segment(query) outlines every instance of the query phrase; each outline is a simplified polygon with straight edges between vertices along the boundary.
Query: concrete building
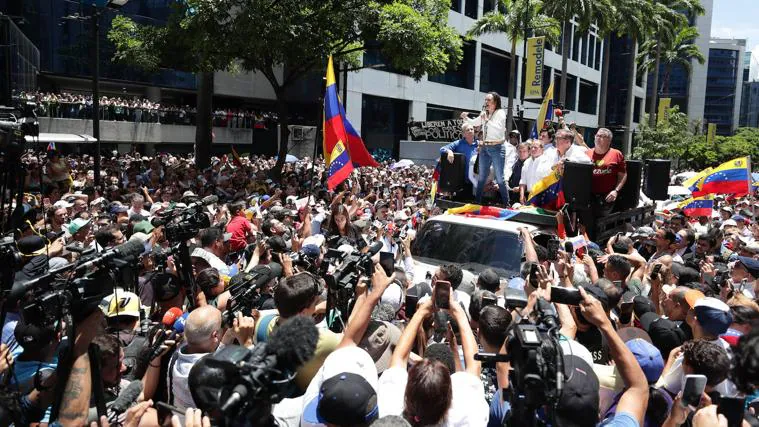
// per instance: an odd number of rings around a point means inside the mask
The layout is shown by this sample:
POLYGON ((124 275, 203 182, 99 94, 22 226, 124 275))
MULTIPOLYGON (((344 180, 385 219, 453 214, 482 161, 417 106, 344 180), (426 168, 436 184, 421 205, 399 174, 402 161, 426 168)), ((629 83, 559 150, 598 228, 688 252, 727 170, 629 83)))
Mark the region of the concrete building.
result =
POLYGON ((714 38, 710 40, 708 55, 709 59, 705 92, 704 123, 717 123, 717 134, 722 135, 731 135, 737 128, 739 123, 743 82, 744 53, 746 44, 746 39, 722 39, 714 38))
POLYGON ((744 82, 743 87, 741 101, 741 108, 739 124, 740 127, 759 127, 759 81, 752 81, 750 82, 744 82))

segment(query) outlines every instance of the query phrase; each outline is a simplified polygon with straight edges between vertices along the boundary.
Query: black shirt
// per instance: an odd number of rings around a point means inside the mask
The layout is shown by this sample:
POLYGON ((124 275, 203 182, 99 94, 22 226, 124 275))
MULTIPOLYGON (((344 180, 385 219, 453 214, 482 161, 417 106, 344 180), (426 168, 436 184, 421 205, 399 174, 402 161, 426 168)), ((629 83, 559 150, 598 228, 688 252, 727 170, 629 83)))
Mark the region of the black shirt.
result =
POLYGON ((592 325, 586 332, 577 331, 576 336, 576 340, 583 345, 590 351, 594 363, 604 365, 608 364, 610 360, 609 349, 606 339, 598 328, 592 325))

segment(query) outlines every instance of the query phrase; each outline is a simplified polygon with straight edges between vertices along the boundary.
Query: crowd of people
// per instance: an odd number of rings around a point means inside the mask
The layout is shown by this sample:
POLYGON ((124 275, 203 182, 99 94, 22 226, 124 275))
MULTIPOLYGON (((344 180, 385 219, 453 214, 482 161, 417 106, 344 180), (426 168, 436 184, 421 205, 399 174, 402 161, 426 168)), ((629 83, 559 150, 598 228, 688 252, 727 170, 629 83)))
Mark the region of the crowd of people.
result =
MULTIPOLYGON (((151 101, 143 98, 122 96, 100 96, 100 119, 110 121, 122 121, 140 123, 156 123, 178 125, 189 125, 194 126, 196 122, 196 110, 194 106, 186 105, 169 105, 151 101)), ((39 117, 78 119, 92 119, 93 104, 91 95, 82 93, 39 93, 19 93, 17 100, 37 103, 36 112, 39 117)), ((272 112, 238 108, 217 108, 213 113, 213 126, 240 129, 266 129, 268 120, 277 120, 276 114, 272 112)))
MULTIPOLYGON (((464 264, 441 263, 425 276, 416 269, 414 242, 431 217, 442 212, 429 202, 433 168, 386 163, 378 168, 359 168, 333 192, 326 189, 327 173, 322 159, 286 163, 279 182, 268 178, 275 159, 262 157, 214 158, 210 167, 199 170, 188 156, 119 154, 102 160, 105 188, 95 188, 89 156, 66 156, 53 152, 25 154, 21 159, 29 165, 24 220, 15 233, 21 259, 13 281, 20 284, 87 257, 88 248, 99 254, 134 240, 144 243, 134 283, 120 283, 66 338, 66 321, 46 325, 24 317, 26 300, 7 300, 0 350, 0 371, 4 376, 0 425, 38 422, 80 425, 95 421, 91 367, 97 362, 108 406, 133 382, 143 382, 137 402, 117 419, 122 425, 209 425, 222 419, 220 395, 210 382, 199 382, 194 372, 214 367, 209 360, 238 346, 256 350, 293 324, 314 331, 307 358, 291 368, 293 390, 269 407, 257 408, 267 416, 237 420, 233 425, 416 426, 485 426, 545 424, 559 426, 710 426, 759 425, 759 304, 759 204, 749 197, 720 197, 711 217, 688 218, 677 210, 660 214, 656 222, 620 233, 607 242, 578 241, 560 232, 546 242, 524 227, 520 228, 520 274, 503 278, 497 269, 483 268, 468 282, 464 264), (188 238, 194 295, 174 257, 165 256, 178 244, 158 218, 196 205, 200 199, 210 204, 201 208, 209 223, 188 238), (556 333, 560 355, 548 352, 540 357, 544 382, 563 370, 560 383, 540 392, 535 381, 521 377, 536 366, 521 364, 523 354, 514 354, 517 327, 537 326, 533 333, 556 333), (337 256, 359 255, 379 248, 392 262, 359 271, 342 311, 335 308, 341 292, 329 287, 323 267, 337 256), (184 315, 183 332, 161 342, 164 331, 155 324, 184 315), (234 312, 240 288, 254 287, 254 309, 234 312), (559 290, 580 293, 572 304, 559 303, 559 290), (483 361, 482 353, 508 355, 512 361, 483 361), (555 328, 544 330, 546 315, 556 320, 555 328), (529 394, 532 412, 518 401, 529 394), (53 399, 56 386, 64 391, 60 402, 53 399), (68 376, 55 375, 66 365, 68 376)), ((599 163, 608 156, 611 136, 599 130, 593 150, 579 152, 571 134, 562 129, 541 131, 541 143, 530 142, 529 159, 518 135, 508 147, 496 144, 504 135, 486 137, 480 167, 495 166, 495 182, 475 181, 508 205, 511 174, 497 172, 522 159, 519 184, 526 187, 543 166, 546 145, 557 151, 556 158, 582 158, 599 163)), ((623 160, 610 161, 595 194, 600 203, 612 203, 623 180, 623 160)), ((571 216, 557 213, 557 230, 570 229, 571 216)), ((471 127, 464 125, 464 144, 473 144, 471 127)))

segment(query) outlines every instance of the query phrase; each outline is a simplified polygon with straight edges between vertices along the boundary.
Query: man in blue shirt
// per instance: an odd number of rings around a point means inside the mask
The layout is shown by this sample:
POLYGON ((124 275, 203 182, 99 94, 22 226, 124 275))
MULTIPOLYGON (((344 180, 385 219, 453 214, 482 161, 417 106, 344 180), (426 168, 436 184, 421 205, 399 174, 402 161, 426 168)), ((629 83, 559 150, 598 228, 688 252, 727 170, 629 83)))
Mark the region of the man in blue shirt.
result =
POLYGON ((464 190, 461 194, 457 194, 457 199, 471 199, 473 196, 473 190, 472 183, 468 178, 469 165, 472 158, 477 152, 478 142, 475 137, 473 125, 464 123, 461 128, 464 137, 440 148, 440 154, 447 154, 447 161, 452 164, 454 160, 454 153, 463 154, 465 159, 464 176, 464 190))

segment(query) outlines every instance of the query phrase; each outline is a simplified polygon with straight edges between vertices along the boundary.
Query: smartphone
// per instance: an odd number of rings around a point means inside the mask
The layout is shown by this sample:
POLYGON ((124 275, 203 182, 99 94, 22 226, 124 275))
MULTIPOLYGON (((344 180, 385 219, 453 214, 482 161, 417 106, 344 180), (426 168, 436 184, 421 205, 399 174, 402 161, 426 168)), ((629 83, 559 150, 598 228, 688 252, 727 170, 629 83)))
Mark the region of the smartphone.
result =
POLYGON ((701 398, 706 386, 707 378, 703 375, 686 375, 682 390, 682 395, 681 404, 683 407, 695 409, 699 405, 701 398))
POLYGON ((531 267, 529 277, 529 281, 530 285, 534 288, 538 288, 538 276, 537 278, 538 270, 539 268, 537 263, 533 263, 531 267))
POLYGON ((156 401, 155 404, 156 408, 160 408, 178 415, 184 416, 187 412, 180 409, 167 403, 159 401, 156 401))
POLYGON ((393 273, 394 265, 394 257, 392 252, 379 252, 379 263, 387 275, 389 276, 393 273))
POLYGON ((583 300, 579 290, 575 289, 559 287, 551 287, 551 301, 555 303, 568 305, 572 305, 576 306, 580 304, 583 300))
POLYGON ((547 250, 548 254, 547 256, 549 261, 557 261, 558 259, 558 253, 560 246, 560 242, 556 239, 552 239, 547 242, 547 250))
POLYGON ((451 283, 447 281, 437 280, 434 286, 433 295, 436 307, 440 309, 450 309, 449 301, 451 289, 451 283))
POLYGON ((654 279, 658 279, 659 277, 659 273, 662 267, 662 264, 655 264, 653 268, 651 274, 651 278, 654 279))
POLYGON ((414 315, 416 311, 418 303, 419 297, 416 295, 412 295, 410 294, 406 296, 405 303, 405 312, 406 318, 410 320, 414 315))
POLYGON ((717 412, 724 415, 728 422, 728 427, 739 427, 742 425, 744 416, 744 398, 734 397, 721 397, 719 401, 717 412))

